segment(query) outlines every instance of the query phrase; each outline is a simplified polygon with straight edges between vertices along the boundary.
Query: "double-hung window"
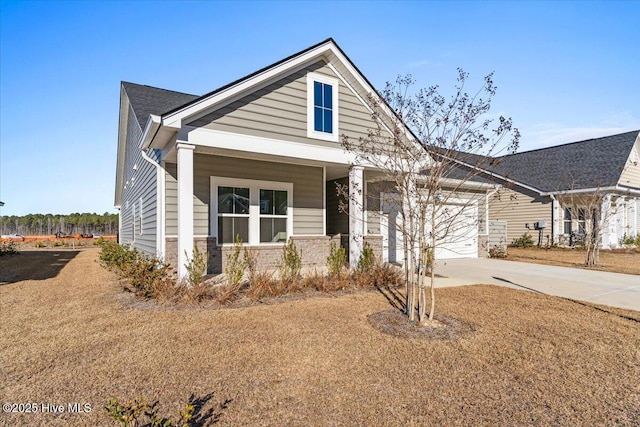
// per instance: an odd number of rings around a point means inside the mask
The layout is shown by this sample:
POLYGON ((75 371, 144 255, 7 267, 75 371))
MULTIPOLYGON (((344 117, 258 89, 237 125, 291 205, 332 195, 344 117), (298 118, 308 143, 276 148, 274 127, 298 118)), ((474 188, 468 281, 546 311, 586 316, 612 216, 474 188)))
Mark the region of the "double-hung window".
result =
POLYGON ((564 208, 563 230, 564 234, 570 234, 575 231, 575 232, 583 234, 586 233, 586 210, 583 208, 578 208, 574 209, 570 208, 564 208))
POLYGON ((293 187, 291 183, 211 177, 211 196, 212 203, 210 227, 212 236, 217 237, 218 244, 233 244, 238 236, 245 243, 252 245, 285 243, 292 232, 292 210, 291 205, 293 194, 293 187))
POLYGON ((332 85, 316 81, 314 81, 314 131, 327 133, 329 134, 333 133, 333 118, 332 85))
POLYGON ((338 96, 339 80, 322 74, 312 73, 308 73, 307 78, 307 136, 311 138, 337 142, 338 140, 338 127, 339 123, 338 108, 338 96))
POLYGON ((218 241, 221 243, 234 243, 238 236, 244 242, 248 242, 249 238, 250 192, 249 188, 243 187, 217 186, 218 241))
POLYGON ((572 219, 571 210, 570 208, 566 208, 564 209, 563 230, 564 234, 571 234, 572 232, 572 219))
POLYGON ((286 242, 287 238, 287 195, 287 191, 279 190, 260 189, 260 243, 265 243, 286 242))

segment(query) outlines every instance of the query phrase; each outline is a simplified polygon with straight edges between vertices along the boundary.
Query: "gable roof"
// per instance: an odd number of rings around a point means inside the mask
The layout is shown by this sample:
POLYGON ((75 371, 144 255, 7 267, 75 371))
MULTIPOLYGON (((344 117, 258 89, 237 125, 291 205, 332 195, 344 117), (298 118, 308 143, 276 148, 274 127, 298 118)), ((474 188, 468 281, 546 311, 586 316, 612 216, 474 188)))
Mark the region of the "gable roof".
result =
POLYGON ((141 129, 145 129, 146 124, 151 114, 158 115, 162 115, 176 108, 192 101, 198 98, 198 96, 151 86, 127 82, 122 81, 122 85, 129 99, 130 104, 134 112, 141 129))
POLYGON ((635 142, 639 135, 640 131, 636 130, 619 134, 580 141, 498 157, 494 159, 467 153, 458 153, 456 159, 470 166, 479 165, 486 172, 537 190, 542 193, 551 193, 559 191, 578 190, 594 188, 612 187, 617 185, 635 142))

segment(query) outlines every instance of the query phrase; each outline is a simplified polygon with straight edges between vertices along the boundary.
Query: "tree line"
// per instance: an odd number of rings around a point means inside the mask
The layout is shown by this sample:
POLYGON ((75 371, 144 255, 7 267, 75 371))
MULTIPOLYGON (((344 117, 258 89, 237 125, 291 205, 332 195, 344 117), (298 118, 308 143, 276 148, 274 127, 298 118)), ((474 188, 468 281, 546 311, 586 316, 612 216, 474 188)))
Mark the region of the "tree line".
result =
POLYGON ((106 212, 104 214, 88 213, 74 213, 66 215, 56 214, 30 214, 22 216, 13 215, 0 217, 0 235, 14 234, 15 233, 23 235, 51 235, 60 232, 67 234, 103 234, 112 235, 118 233, 118 214, 113 214, 106 212))

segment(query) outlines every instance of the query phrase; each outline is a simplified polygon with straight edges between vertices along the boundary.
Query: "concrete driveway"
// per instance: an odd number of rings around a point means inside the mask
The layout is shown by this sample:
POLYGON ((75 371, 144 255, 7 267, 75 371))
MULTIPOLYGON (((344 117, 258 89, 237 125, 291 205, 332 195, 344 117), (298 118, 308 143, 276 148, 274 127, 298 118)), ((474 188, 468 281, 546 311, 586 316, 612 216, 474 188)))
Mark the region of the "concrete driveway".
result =
POLYGON ((580 269, 501 260, 477 258, 479 259, 459 259, 436 261, 436 274, 442 276, 436 279, 436 287, 442 287, 475 284, 494 284, 535 291, 546 294, 560 296, 583 301, 640 311, 640 276, 580 269))

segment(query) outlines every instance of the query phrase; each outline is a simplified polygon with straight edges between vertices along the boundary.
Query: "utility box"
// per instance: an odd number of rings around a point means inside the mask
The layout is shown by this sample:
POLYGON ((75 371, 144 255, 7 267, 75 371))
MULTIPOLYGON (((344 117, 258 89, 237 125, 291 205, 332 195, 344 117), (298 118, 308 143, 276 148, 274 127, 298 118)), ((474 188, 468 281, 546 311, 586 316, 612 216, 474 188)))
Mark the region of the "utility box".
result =
POLYGON ((542 230, 542 229, 546 228, 546 221, 539 221, 534 223, 534 229, 538 230, 542 230))

